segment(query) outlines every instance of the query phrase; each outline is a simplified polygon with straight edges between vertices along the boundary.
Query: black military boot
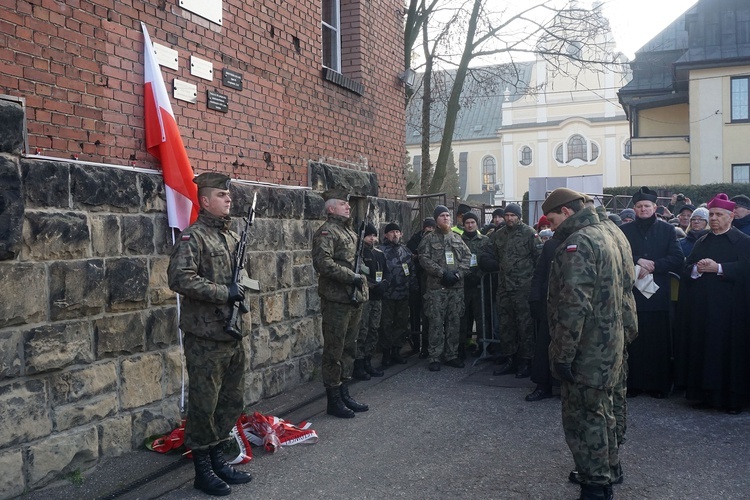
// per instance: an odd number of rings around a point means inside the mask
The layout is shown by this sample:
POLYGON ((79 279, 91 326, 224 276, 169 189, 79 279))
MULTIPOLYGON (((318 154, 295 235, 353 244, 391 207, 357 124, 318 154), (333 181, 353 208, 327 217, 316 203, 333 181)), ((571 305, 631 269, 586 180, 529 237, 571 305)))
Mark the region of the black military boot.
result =
POLYGON ((394 365, 395 363, 391 358, 391 348, 383 348, 381 366, 382 368, 386 368, 394 365))
POLYGON ((419 354, 420 350, 420 345, 421 335, 418 333, 414 333, 410 335, 409 344, 410 342, 410 350, 407 355, 408 356, 419 354))
POLYGON ((366 356, 363 361, 364 370, 372 377, 382 377, 384 374, 384 372, 373 367, 371 363, 371 356, 366 356))
POLYGON ((529 360, 521 359, 523 360, 519 360, 517 370, 515 376, 517 378, 528 378, 530 375, 530 370, 531 368, 529 360))
POLYGON ((192 450, 195 472, 194 488, 199 490, 209 495, 218 496, 225 496, 231 494, 231 489, 228 484, 218 477, 212 468, 211 461, 208 450, 192 450))
POLYGON ((392 347, 391 350, 391 360, 392 360, 394 364, 406 364, 407 360, 401 356, 400 352, 401 348, 399 347, 392 347))
POLYGON ((242 484, 250 482, 252 480, 252 476, 246 472, 235 469, 226 462, 223 452, 220 446, 215 446, 210 448, 209 452, 212 469, 219 478, 228 484, 242 484))
POLYGON ((597 485, 581 484, 581 493, 578 500, 607 500, 606 491, 606 487, 601 485, 597 485))
POLYGON ((326 388, 327 400, 328 400, 327 407, 327 414, 329 414, 341 418, 354 418, 355 415, 353 411, 346 406, 342 400, 341 393, 341 389, 338 387, 333 387, 329 388, 326 388))
POLYGON ((358 359, 354 360, 354 364, 352 376, 356 379, 361 380, 370 380, 371 376, 365 369, 364 364, 364 360, 358 359))
POLYGON ((613 500, 614 496, 612 483, 604 487, 605 500, 613 500))
POLYGON ((500 364, 498 368, 493 371, 493 376, 498 376, 510 374, 516 372, 516 364, 514 359, 512 356, 508 356, 505 361, 500 364))
POLYGON ((358 402, 350 396, 347 384, 343 383, 340 386, 341 399, 346 407, 354 412, 364 412, 369 410, 368 405, 358 402))

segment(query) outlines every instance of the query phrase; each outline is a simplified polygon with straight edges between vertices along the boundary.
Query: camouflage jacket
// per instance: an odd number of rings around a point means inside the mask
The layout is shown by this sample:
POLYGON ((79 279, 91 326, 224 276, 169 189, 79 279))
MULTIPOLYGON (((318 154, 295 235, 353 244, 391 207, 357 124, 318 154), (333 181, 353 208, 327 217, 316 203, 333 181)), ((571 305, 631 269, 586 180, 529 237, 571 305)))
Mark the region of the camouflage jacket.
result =
POLYGON ((636 306, 635 300, 633 292, 633 287, 637 278, 634 266, 627 265, 632 259, 632 250, 629 242, 618 226, 607 217, 606 210, 599 205, 596 209, 599 219, 602 224, 604 229, 610 233, 616 242, 624 263, 623 270, 623 284, 625 288, 623 298, 623 321, 625 342, 626 346, 632 342, 638 336, 638 324, 636 306))
POLYGON ((390 277, 388 285, 383 294, 383 299, 394 300, 401 300, 408 299, 410 290, 414 289, 418 284, 416 280, 416 270, 414 265, 412 252, 403 244, 394 244, 388 240, 384 240, 382 247, 390 277))
POLYGON ((318 282, 318 294, 322 297, 333 302, 344 303, 352 303, 353 295, 358 303, 367 302, 369 295, 367 286, 357 287, 353 284, 355 277, 354 269, 358 235, 351 228, 351 219, 330 214, 327 219, 318 229, 313 236, 312 249, 312 257, 314 269, 319 273, 318 282))
POLYGON ((480 258, 482 269, 488 272, 499 271, 498 280, 498 289, 503 292, 514 292, 529 293, 531 281, 537 261, 541 253, 543 243, 534 230, 527 225, 519 221, 518 225, 512 228, 507 225, 493 233, 480 258))
MULTIPOLYGON (((196 222, 183 231, 172 250, 168 270, 168 282, 171 289, 183 296, 180 311, 180 328, 185 332, 201 337, 219 341, 233 341, 233 338, 224 332, 231 310, 228 304, 228 287, 232 281, 234 254, 240 237, 229 229, 232 219, 216 217, 202 210, 196 222)), ((245 335, 249 329, 249 315, 239 315, 236 329, 245 335)))
POLYGON ((624 345, 622 316, 623 300, 623 263, 620 249, 603 227, 594 209, 588 206, 565 220, 557 229, 555 235, 565 239, 556 250, 550 272, 548 298, 548 319, 550 331, 549 360, 554 373, 554 363, 570 363, 577 383, 600 389, 613 387, 621 371, 624 345))
POLYGON ((470 250, 471 254, 470 259, 470 270, 464 278, 464 283, 467 288, 474 288, 479 287, 482 273, 478 265, 479 257, 483 251, 485 246, 488 242, 489 238, 477 231, 473 236, 470 236, 468 232, 464 231, 462 238, 464 242, 470 250))
POLYGON ((458 271, 460 277, 463 278, 469 269, 471 258, 471 252, 458 234, 453 231, 444 234, 437 230, 424 236, 418 248, 419 261, 426 275, 426 290, 432 290, 446 288, 462 289, 464 285, 462 279, 450 287, 446 287, 440 283, 445 270, 458 271), (454 261, 451 263, 446 262, 449 257, 454 261))

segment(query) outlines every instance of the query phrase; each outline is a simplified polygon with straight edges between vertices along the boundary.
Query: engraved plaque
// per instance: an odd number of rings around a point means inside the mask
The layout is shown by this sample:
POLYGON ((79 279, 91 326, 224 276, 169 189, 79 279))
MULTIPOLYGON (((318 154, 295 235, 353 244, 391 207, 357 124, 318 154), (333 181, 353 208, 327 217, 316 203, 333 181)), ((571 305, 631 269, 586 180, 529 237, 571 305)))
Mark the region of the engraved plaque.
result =
POLYGON ((159 64, 174 70, 178 70, 178 51, 172 49, 166 46, 157 43, 153 43, 153 47, 156 54, 156 58, 159 64))
POLYGON ((199 16, 221 25, 222 24, 223 6, 223 0, 213 0, 209 1, 203 0, 179 0, 179 6, 192 12, 199 16))
POLYGON ((222 79, 223 85, 240 91, 243 89, 242 80, 242 74, 231 70, 226 68, 222 69, 222 79))
POLYGON ((193 103, 197 102, 197 85, 192 84, 175 79, 173 81, 173 97, 176 99, 193 103))
POLYGON ((213 65, 210 61, 206 61, 198 58, 194 56, 191 56, 190 61, 191 66, 190 71, 192 75, 208 80, 213 80, 213 65))
POLYGON ((208 90, 207 93, 207 105, 208 109, 216 110, 224 113, 228 112, 228 96, 224 95, 208 90))

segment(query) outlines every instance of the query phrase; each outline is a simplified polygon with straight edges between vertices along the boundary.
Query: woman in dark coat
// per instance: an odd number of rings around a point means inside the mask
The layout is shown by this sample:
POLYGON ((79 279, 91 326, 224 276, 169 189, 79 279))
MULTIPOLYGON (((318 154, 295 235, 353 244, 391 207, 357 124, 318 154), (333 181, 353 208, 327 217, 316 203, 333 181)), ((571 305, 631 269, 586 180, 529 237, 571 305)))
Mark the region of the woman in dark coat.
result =
POLYGON ((640 266, 639 279, 651 274, 659 290, 648 298, 635 287, 634 291, 638 320, 639 335, 628 347, 629 358, 628 395, 632 396, 645 391, 656 397, 665 397, 670 393, 672 384, 672 369, 671 364, 672 352, 671 325, 669 313, 670 303, 670 272, 678 273, 682 267, 684 256, 676 239, 675 228, 671 225, 658 219, 655 214, 657 193, 643 186, 632 198, 636 215, 635 221, 619 226, 630 243, 633 254, 633 263, 640 266))
POLYGON ((682 335, 677 368, 677 382, 686 388, 686 399, 698 401, 696 408, 720 407, 732 414, 738 414, 750 395, 750 372, 748 360, 750 353, 750 255, 750 237, 732 226, 732 211, 734 203, 722 192, 708 203, 710 232, 698 240, 682 271, 679 306, 682 335))

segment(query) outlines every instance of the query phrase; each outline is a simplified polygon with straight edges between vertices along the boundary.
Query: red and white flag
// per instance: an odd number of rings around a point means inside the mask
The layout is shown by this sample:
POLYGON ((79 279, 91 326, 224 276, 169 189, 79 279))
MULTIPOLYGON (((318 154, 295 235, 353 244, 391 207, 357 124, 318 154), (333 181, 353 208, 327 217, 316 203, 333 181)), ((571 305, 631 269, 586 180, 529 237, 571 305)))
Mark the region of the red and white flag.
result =
POLYGON ((197 219, 199 208, 197 190, 197 185, 193 182, 194 174, 176 123, 169 98, 146 26, 141 22, 144 38, 144 96, 145 108, 144 112, 146 144, 147 150, 161 162, 165 187, 169 226, 183 230, 197 219))

